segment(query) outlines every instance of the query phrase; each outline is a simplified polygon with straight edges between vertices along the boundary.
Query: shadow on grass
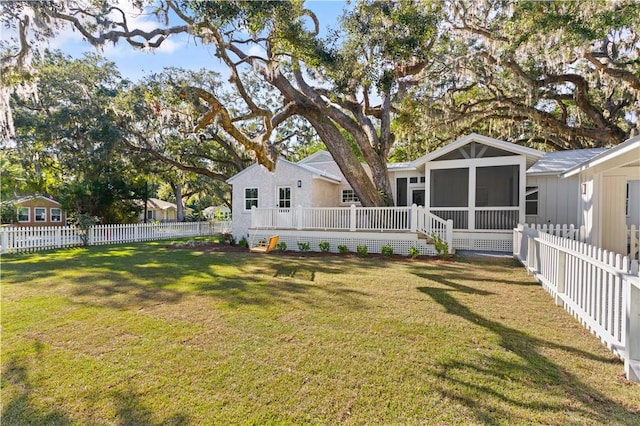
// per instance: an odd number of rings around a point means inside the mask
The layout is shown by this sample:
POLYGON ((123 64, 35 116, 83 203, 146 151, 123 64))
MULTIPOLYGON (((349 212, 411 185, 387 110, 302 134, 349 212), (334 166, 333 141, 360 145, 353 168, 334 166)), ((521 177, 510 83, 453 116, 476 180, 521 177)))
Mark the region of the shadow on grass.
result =
POLYGON ((153 412, 143 405, 136 393, 131 390, 127 390, 123 392, 119 391, 115 393, 115 404, 117 412, 118 424, 122 425, 139 426, 150 426, 160 424, 164 426, 179 426, 191 424, 187 415, 178 413, 160 422, 153 422, 153 412))
MULTIPOLYGON (((543 353, 545 348, 557 349, 585 358, 607 363, 616 362, 613 358, 603 358, 579 349, 538 338, 484 317, 474 312, 453 296, 460 293, 487 296, 493 293, 454 283, 451 275, 422 274, 422 276, 442 285, 437 287, 421 286, 416 289, 429 296, 449 313, 475 326, 482 327, 499 337, 499 346, 517 356, 517 362, 490 355, 483 356, 476 362, 449 361, 440 363, 438 367, 438 378, 443 381, 440 391, 444 396, 470 409, 479 421, 485 424, 495 424, 509 416, 508 408, 501 408, 490 402, 484 403, 484 397, 473 398, 469 395, 486 395, 507 405, 540 412, 553 412, 563 415, 578 413, 585 418, 593 419, 593 423, 637 425, 640 413, 636 413, 610 399, 593 386, 585 383, 543 353), (541 394, 552 392, 560 399, 568 401, 551 404, 542 402, 525 395, 520 399, 515 399, 505 390, 490 385, 503 382, 507 388, 513 379, 525 384, 541 394)), ((514 423, 527 422, 526 418, 514 419, 514 423)))
POLYGON ((18 360, 12 359, 5 363, 2 373, 2 387, 5 388, 4 392, 8 392, 7 388, 12 388, 14 394, 8 401, 3 398, 2 405, 2 413, 0 419, 0 424, 5 425, 69 425, 73 423, 67 416, 61 412, 56 410, 47 410, 34 406, 32 402, 32 395, 34 390, 28 378, 27 366, 22 365, 18 360))
POLYGON ((344 302, 356 310, 361 304, 360 298, 364 293, 340 286, 322 287, 314 283, 317 274, 339 274, 345 271, 345 260, 337 258, 324 259, 317 257, 259 256, 243 253, 204 252, 190 249, 171 250, 151 244, 141 244, 68 249, 44 254, 40 253, 12 257, 2 264, 4 284, 25 286, 34 285, 39 286, 45 281, 50 290, 56 286, 65 287, 64 294, 83 304, 122 309, 133 309, 160 304, 178 304, 188 295, 210 296, 231 306, 250 305, 266 306, 283 303, 303 303, 318 307, 324 298, 317 297, 317 292, 327 292, 342 297, 344 302))

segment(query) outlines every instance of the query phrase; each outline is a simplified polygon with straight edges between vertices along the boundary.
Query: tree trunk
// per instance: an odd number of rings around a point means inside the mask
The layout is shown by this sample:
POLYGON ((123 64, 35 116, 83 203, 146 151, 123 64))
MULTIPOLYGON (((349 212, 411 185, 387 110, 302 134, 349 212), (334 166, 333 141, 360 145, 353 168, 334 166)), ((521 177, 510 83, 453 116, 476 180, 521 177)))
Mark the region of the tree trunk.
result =
MULTIPOLYGON (((360 200, 361 204, 365 207, 375 207, 384 206, 385 202, 380 191, 375 187, 371 178, 367 175, 366 171, 339 130, 332 121, 318 110, 314 108, 305 111, 304 116, 312 125, 322 140, 333 157, 345 178, 360 200)), ((379 175, 379 170, 376 170, 376 175, 379 175)))
POLYGON ((178 183, 179 184, 171 184, 173 189, 176 200, 177 211, 176 216, 176 220, 179 222, 184 222, 185 219, 184 214, 184 210, 182 200, 182 184, 178 183))

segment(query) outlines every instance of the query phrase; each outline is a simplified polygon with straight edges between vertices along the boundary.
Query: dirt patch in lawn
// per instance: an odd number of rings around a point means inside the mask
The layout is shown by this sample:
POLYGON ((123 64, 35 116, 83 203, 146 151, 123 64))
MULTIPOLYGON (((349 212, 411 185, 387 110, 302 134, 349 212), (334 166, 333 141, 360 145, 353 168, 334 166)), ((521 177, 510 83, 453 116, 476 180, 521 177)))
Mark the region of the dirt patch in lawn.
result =
MULTIPOLYGON (((435 256, 420 255, 416 257, 412 257, 396 254, 390 255, 386 255, 374 253, 369 253, 365 256, 361 256, 354 252, 344 253, 320 252, 311 251, 305 252, 288 250, 284 251, 274 250, 266 255, 273 256, 304 258, 333 257, 338 257, 348 259, 354 259, 358 258, 405 262, 455 262, 455 256, 445 259, 435 256)), ((233 245, 211 241, 187 241, 189 242, 175 243, 164 246, 166 249, 173 250, 185 249, 209 252, 250 253, 248 249, 237 245, 233 245)))

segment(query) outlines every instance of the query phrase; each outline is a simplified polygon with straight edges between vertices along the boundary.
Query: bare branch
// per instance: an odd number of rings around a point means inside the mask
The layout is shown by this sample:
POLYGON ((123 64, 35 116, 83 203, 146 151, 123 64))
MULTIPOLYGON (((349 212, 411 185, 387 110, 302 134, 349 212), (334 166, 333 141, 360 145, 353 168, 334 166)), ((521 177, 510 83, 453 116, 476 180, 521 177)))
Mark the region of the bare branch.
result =
POLYGON ((221 126, 228 134, 240 143, 246 148, 254 152, 259 163, 271 170, 275 169, 275 156, 267 142, 268 138, 264 133, 258 140, 254 140, 245 135, 241 130, 234 125, 232 120, 228 111, 219 101, 214 95, 200 88, 188 86, 184 88, 179 95, 183 99, 191 99, 192 101, 196 98, 202 99, 210 105, 210 111, 203 116, 195 128, 194 132, 204 128, 218 118, 221 126))

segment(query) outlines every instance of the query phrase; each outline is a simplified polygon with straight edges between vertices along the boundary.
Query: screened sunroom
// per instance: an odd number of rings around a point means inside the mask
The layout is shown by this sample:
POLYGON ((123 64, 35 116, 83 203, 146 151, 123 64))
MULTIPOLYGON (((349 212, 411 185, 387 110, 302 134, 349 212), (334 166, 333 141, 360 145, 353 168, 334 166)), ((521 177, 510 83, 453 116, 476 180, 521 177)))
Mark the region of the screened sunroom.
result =
POLYGON ((495 231, 510 230, 525 221, 526 187, 526 169, 542 156, 541 152, 503 141, 472 134, 428 155, 417 161, 419 168, 424 168, 426 184, 425 203, 430 212, 446 220, 453 220, 454 230, 485 231, 495 231))

